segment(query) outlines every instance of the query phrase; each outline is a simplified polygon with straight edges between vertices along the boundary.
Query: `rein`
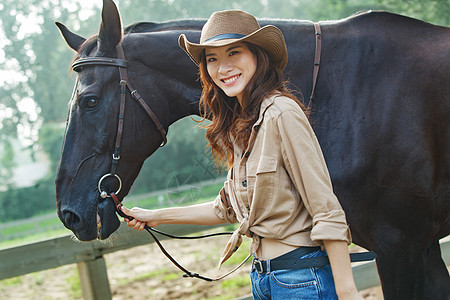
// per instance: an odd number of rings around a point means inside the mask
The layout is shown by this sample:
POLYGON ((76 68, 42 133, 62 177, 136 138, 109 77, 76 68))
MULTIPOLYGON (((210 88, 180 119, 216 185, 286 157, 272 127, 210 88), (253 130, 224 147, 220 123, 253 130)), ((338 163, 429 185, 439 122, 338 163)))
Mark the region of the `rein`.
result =
MULTIPOLYGON (((82 67, 103 66, 113 66, 119 68, 120 82, 120 102, 117 131, 114 152, 112 156, 111 168, 110 172, 101 177, 98 183, 98 190, 102 199, 111 198, 114 203, 117 213, 122 217, 132 220, 133 218, 124 214, 120 207, 123 205, 117 196, 121 189, 122 185, 122 180, 116 172, 120 157, 120 149, 123 131, 126 96, 127 89, 130 91, 132 98, 138 102, 153 122, 157 129, 160 133, 163 141, 160 147, 164 146, 167 142, 166 131, 157 117, 139 93, 131 85, 128 78, 127 69, 127 63, 122 46, 119 43, 116 48, 118 58, 92 57, 82 58, 77 60, 72 64, 72 68, 75 72, 79 72, 82 67), (117 191, 109 194, 105 191, 103 191, 101 185, 104 179, 111 177, 116 178, 119 184, 117 191)), ((190 271, 178 263, 165 249, 154 233, 156 233, 170 238, 179 239, 197 239, 223 235, 230 235, 234 233, 230 232, 224 232, 192 237, 181 236, 177 236, 165 233, 146 225, 145 230, 151 235, 155 242, 166 257, 179 269, 184 272, 183 277, 191 277, 200 279, 211 282, 220 280, 234 272, 238 269, 249 259, 252 254, 249 254, 239 265, 229 272, 217 278, 209 278, 190 271)), ((321 46, 321 31, 318 23, 314 23, 316 43, 313 78, 313 86, 307 110, 311 109, 320 64, 321 46)))
MULTIPOLYGON (((183 277, 188 278, 196 278, 204 280, 209 282, 216 281, 220 280, 231 274, 240 268, 250 258, 251 254, 250 254, 237 266, 233 269, 227 273, 218 277, 214 278, 206 277, 188 270, 177 262, 165 249, 161 243, 155 235, 154 232, 167 237, 175 239, 198 239, 210 237, 214 236, 227 235, 231 235, 233 232, 223 232, 204 235, 191 237, 187 236, 178 236, 165 233, 151 227, 147 225, 143 228, 150 234, 164 255, 180 270, 184 272, 183 277)), ((133 221, 133 217, 128 216, 119 208, 123 205, 116 195, 114 193, 110 193, 111 197, 116 205, 116 212, 122 217, 133 221)))

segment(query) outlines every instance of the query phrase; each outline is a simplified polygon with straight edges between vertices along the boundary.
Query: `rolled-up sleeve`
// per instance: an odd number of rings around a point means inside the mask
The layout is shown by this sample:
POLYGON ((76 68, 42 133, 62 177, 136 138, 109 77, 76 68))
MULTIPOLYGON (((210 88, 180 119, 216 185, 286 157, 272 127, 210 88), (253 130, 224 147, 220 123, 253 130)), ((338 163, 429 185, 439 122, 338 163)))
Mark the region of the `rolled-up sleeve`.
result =
POLYGON ((321 240, 342 240, 351 243, 351 237, 344 212, 338 200, 333 191, 331 181, 321 149, 317 139, 305 115, 300 109, 292 109, 281 112, 277 118, 277 125, 279 130, 283 160, 287 171, 292 180, 294 185, 301 197, 303 204, 311 216, 313 225, 311 233, 311 239, 317 243, 322 244, 321 240))
POLYGON ((224 185, 220 191, 219 194, 214 201, 214 211, 217 217, 229 223, 234 223, 238 222, 236 216, 236 214, 229 200, 228 191, 227 192, 228 185, 228 181, 225 181, 224 185))

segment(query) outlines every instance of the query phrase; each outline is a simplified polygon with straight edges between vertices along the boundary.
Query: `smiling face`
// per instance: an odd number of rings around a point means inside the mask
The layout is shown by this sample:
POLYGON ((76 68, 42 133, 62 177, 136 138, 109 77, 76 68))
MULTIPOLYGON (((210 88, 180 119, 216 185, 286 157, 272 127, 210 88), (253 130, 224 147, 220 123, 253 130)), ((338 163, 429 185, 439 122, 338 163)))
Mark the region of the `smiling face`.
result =
POLYGON ((256 71, 257 65, 257 58, 244 43, 238 43, 230 45, 214 48, 209 48, 205 49, 207 69, 208 73, 216 85, 223 90, 226 95, 230 97, 237 97, 238 101, 242 104, 242 97, 245 88, 256 71))

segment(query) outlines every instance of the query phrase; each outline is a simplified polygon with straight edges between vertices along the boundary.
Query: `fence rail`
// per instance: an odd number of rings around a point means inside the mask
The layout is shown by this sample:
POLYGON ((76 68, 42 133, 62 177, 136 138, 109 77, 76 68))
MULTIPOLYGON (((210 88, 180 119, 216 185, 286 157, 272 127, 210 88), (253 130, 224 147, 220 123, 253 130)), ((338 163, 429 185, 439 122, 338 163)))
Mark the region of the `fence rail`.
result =
MULTIPOLYGON (((130 229, 122 222, 121 227, 122 234, 121 238, 116 239, 113 246, 105 242, 100 241, 82 242, 77 242, 70 236, 64 236, 0 250, 0 280, 70 264, 77 264, 84 299, 88 300, 95 299, 111 299, 111 294, 104 257, 102 257, 106 254, 154 242, 149 235, 130 229)), ((369 263, 359 264, 353 267, 357 288, 361 290, 380 285, 374 261, 369 263)), ((174 235, 186 235, 220 226, 180 225, 162 225, 157 228, 174 235)), ((450 241, 441 243, 441 251, 446 264, 450 265, 450 241)), ((167 237, 159 236, 163 241, 167 237)))

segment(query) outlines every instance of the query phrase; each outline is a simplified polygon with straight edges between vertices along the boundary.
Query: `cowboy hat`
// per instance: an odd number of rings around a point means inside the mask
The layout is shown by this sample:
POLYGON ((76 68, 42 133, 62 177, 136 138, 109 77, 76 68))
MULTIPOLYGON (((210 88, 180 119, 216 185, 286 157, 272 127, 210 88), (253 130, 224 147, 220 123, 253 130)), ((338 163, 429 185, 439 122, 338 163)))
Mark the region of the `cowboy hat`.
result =
POLYGON ((184 34, 179 35, 179 45, 190 57, 198 66, 204 49, 207 48, 219 47, 239 42, 248 42, 260 47, 266 51, 275 67, 282 71, 285 67, 287 63, 287 51, 285 41, 282 33, 277 27, 270 25, 265 26, 261 28, 256 19, 251 15, 243 11, 235 10, 227 10, 213 13, 203 27, 201 33, 200 44, 189 42, 184 34))

